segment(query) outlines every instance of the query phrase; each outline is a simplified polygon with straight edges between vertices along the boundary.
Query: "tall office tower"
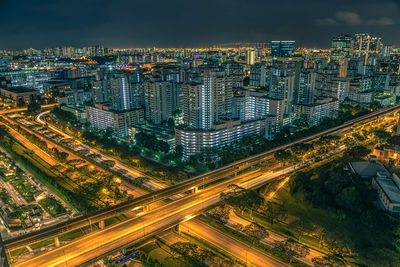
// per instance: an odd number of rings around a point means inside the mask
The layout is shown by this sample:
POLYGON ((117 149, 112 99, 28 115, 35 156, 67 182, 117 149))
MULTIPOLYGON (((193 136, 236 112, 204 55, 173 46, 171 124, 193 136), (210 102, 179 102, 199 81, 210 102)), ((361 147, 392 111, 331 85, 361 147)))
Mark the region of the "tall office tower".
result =
POLYGON ((339 61, 339 77, 341 78, 345 78, 347 75, 348 65, 349 59, 347 58, 340 58, 339 61))
POLYGON ((363 33, 365 34, 355 34, 354 39, 354 46, 353 50, 355 56, 360 57, 364 56, 364 64, 366 64, 368 57, 372 54, 378 55, 382 49, 383 45, 380 37, 375 37, 371 36, 367 33, 363 33))
POLYGON ((294 54, 295 50, 295 41, 271 41, 271 56, 274 57, 290 57, 294 54))
POLYGON ((297 104, 311 104, 313 101, 316 85, 316 78, 317 74, 315 71, 311 70, 304 70, 299 72, 298 83, 296 86, 295 93, 294 91, 295 97, 294 102, 297 104))
POLYGON ((222 72, 214 72, 209 70, 205 70, 203 75, 203 81, 200 83, 187 83, 183 85, 183 89, 184 105, 183 110, 185 123, 188 127, 198 129, 211 129, 212 125, 220 119, 231 117, 232 105, 232 99, 233 87, 235 83, 235 78, 231 76, 227 76, 222 72))
POLYGON ((247 50, 246 57, 246 63, 247 65, 251 65, 255 64, 255 51, 253 50, 247 50))
POLYGON ((266 73, 266 69, 265 65, 261 63, 257 63, 257 64, 252 65, 250 69, 250 79, 249 84, 250 86, 259 87, 265 87, 267 86, 266 73))
POLYGON ((132 94, 129 81, 127 74, 117 74, 110 78, 111 98, 112 106, 113 110, 120 111, 128 110, 138 108, 138 100, 132 94))
POLYGON ((150 121, 154 123, 158 124, 171 118, 172 114, 174 110, 173 104, 173 100, 174 90, 173 83, 166 81, 147 81, 144 83, 145 101, 145 110, 146 120, 150 121))
POLYGON ((268 95, 269 97, 277 99, 281 99, 285 101, 284 109, 284 113, 288 115, 292 113, 292 106, 294 98, 295 86, 295 74, 288 72, 280 72, 278 69, 272 68, 270 72, 269 90, 268 95))
POLYGON ((353 41, 351 36, 349 35, 338 35, 340 36, 335 36, 332 38, 331 51, 331 59, 335 61, 337 61, 343 58, 349 57, 352 56, 353 45, 353 41))

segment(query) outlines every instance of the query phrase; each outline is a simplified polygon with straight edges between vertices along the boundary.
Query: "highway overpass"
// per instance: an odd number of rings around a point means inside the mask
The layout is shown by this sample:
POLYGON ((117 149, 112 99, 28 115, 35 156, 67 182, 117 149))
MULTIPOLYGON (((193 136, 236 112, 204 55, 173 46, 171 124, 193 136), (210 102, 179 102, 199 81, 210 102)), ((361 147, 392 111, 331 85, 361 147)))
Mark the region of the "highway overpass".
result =
MULTIPOLYGON (((158 191, 122 204, 99 211, 94 214, 79 217, 69 221, 55 225, 45 229, 5 241, 7 251, 14 250, 42 240, 49 239, 70 231, 87 226, 94 223, 100 223, 106 219, 125 213, 130 210, 140 207, 146 206, 157 201, 163 200, 190 190, 197 191, 197 189, 228 176, 239 172, 263 161, 277 151, 285 149, 296 144, 306 142, 311 140, 337 131, 374 118, 383 114, 394 111, 400 108, 400 105, 372 113, 350 121, 338 126, 319 133, 256 155, 236 162, 216 170, 204 174, 183 182, 158 191)), ((223 185, 226 183, 234 183, 236 179, 242 177, 240 175, 216 184, 223 185)), ((215 185, 210 185, 201 192, 207 192, 213 189, 215 185)), ((219 187, 220 192, 224 191, 224 187, 219 187)), ((182 200, 178 200, 171 203, 175 203, 182 200)), ((171 204, 164 204, 165 207, 171 204)))

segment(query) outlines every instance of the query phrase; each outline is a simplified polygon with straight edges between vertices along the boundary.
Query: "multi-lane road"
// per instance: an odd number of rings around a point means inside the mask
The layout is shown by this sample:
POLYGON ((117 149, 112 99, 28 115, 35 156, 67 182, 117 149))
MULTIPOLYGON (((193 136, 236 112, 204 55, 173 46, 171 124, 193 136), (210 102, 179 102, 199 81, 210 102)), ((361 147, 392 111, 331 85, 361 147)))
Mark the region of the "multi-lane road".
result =
POLYGON ((236 258, 238 258, 247 265, 254 266, 261 266, 259 267, 268 266, 272 267, 279 266, 287 266, 281 263, 274 259, 251 247, 246 244, 235 239, 229 236, 206 224, 195 218, 195 219, 180 224, 180 230, 187 233, 198 237, 207 241, 215 246, 220 248, 229 253, 236 258))
POLYGON ((132 168, 110 156, 106 155, 102 153, 97 149, 82 142, 60 130, 56 127, 45 121, 44 119, 51 111, 44 111, 36 116, 36 121, 43 125, 47 124, 48 128, 54 132, 66 138, 73 139, 75 143, 81 147, 90 151, 94 154, 100 155, 102 161, 107 160, 111 160, 115 162, 115 165, 111 168, 116 171, 121 170, 125 170, 125 176, 132 179, 139 177, 145 177, 150 178, 143 184, 152 190, 158 190, 166 187, 167 185, 163 184, 140 172, 133 168, 132 168))
POLYGON ((172 202, 156 209, 150 211, 139 217, 130 219, 116 225, 111 226, 102 231, 95 232, 75 241, 24 262, 19 263, 15 266, 66 266, 64 265, 74 266, 87 263, 106 255, 111 251, 115 251, 140 240, 158 233, 183 221, 186 221, 192 218, 210 205, 217 203, 219 201, 221 192, 225 192, 229 190, 227 186, 233 183, 246 188, 255 185, 254 180, 259 181, 255 184, 260 184, 292 171, 298 166, 292 166, 285 169, 272 173, 264 174, 260 170, 255 170, 209 187, 205 190, 199 191, 186 197, 172 202))
MULTIPOLYGON (((27 109, 25 106, 24 108, 8 109, 0 110, 0 114, 7 114, 11 113, 22 112, 27 111, 27 109)), ((48 104, 46 105, 42 105, 41 107, 42 109, 51 108, 57 105, 58 104, 48 104)))
MULTIPOLYGON (((227 191, 227 185, 234 183, 246 187, 255 186, 264 183, 268 180, 294 170, 299 165, 295 165, 274 173, 273 174, 263 175, 259 173, 251 172, 238 176, 209 187, 197 193, 165 205, 157 209, 151 211, 140 217, 132 219, 111 227, 100 232, 94 233, 83 238, 28 261, 27 263, 32 263, 36 266, 40 266, 43 264, 47 266, 55 266, 67 262, 72 265, 86 262, 93 258, 97 258, 104 255, 108 252, 125 246, 146 236, 149 236, 169 227, 198 213, 207 206, 217 202, 221 192, 227 191)), ((303 139, 276 148, 244 160, 239 161, 186 182, 191 183, 196 182, 201 185, 202 178, 215 175, 217 176, 222 173, 226 174, 226 170, 235 170, 239 167, 249 167, 262 161, 265 157, 270 155, 279 150, 285 149, 298 143, 306 142, 319 137, 351 126, 357 123, 368 120, 385 113, 399 109, 400 105, 360 117, 344 124, 303 139)))

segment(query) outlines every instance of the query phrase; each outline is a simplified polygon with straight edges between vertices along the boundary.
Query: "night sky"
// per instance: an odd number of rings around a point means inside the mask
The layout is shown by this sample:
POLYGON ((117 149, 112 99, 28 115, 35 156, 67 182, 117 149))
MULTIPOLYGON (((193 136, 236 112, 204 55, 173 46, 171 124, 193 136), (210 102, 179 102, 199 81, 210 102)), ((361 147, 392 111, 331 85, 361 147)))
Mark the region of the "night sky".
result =
POLYGON ((70 45, 79 47, 85 45, 101 43, 105 46, 114 48, 143 47, 198 47, 235 42, 263 42, 275 39, 295 39, 300 46, 329 48, 331 37, 336 34, 345 33, 368 32, 372 34, 382 36, 384 43, 400 46, 400 0, 224 0, 203 0, 199 1, 183 0, 64 0, 0 0, 0 49, 22 49, 31 47, 39 48, 70 45))

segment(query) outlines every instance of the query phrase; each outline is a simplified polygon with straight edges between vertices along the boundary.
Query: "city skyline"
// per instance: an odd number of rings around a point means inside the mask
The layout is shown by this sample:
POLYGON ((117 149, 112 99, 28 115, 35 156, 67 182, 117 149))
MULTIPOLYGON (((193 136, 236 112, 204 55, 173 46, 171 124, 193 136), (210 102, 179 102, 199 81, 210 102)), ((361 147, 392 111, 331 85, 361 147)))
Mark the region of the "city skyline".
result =
POLYGON ((187 3, 179 0, 149 4, 126 1, 111 2, 86 0, 61 3, 21 1, 17 2, 2 0, 0 4, 0 35, 2 39, 0 49, 14 50, 32 48, 42 49, 42 48, 69 45, 77 47, 96 43, 100 43, 107 47, 114 48, 147 47, 205 47, 237 42, 268 42, 272 40, 296 40, 299 47, 329 48, 331 36, 339 34, 353 34, 357 32, 368 32, 374 35, 380 34, 387 44, 400 45, 400 40, 398 27, 400 8, 400 2, 392 0, 378 1, 374 0, 362 1, 357 0, 350 3, 341 0, 331 3, 309 0, 300 3, 290 0, 277 3, 270 1, 252 1, 248 2, 218 0, 211 2, 187 3))
POLYGON ((118 0, 20 1, 0 0, 0 267, 19 266, 254 266, 264 267, 347 266, 383 267, 398 266, 400 259, 400 0, 273 1, 269 0, 139 1, 118 0))

